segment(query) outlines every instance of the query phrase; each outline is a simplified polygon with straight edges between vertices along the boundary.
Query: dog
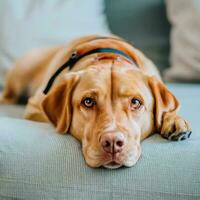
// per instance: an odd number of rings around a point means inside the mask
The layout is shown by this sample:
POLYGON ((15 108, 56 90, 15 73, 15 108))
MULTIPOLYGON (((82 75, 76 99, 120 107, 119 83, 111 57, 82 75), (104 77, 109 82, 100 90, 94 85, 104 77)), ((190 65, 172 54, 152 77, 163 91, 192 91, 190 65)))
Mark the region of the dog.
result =
POLYGON ((49 122, 55 127, 57 132, 63 134, 70 133, 82 143, 82 150, 86 163, 91 167, 95 167, 118 168, 122 166, 130 167, 135 165, 141 154, 141 141, 156 132, 165 138, 172 140, 183 140, 190 137, 191 129, 189 123, 177 114, 180 104, 176 97, 170 92, 163 82, 159 73, 153 62, 148 59, 143 53, 124 40, 116 36, 104 37, 93 35, 77 38, 69 44, 61 46, 34 50, 17 60, 7 75, 3 92, 0 98, 0 103, 16 103, 18 98, 23 92, 27 93, 29 97, 24 116, 26 119, 43 122, 49 122))

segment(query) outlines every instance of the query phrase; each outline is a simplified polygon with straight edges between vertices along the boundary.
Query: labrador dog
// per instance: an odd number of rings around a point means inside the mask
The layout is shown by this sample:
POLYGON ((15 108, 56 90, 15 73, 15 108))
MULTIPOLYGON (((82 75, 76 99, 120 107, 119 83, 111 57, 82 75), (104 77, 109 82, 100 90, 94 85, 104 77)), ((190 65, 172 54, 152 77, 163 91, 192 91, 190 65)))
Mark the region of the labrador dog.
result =
POLYGON ((25 119, 51 123, 56 129, 58 133, 64 134, 69 132, 82 143, 82 149, 85 160, 89 166, 94 167, 118 168, 122 166, 130 167, 136 164, 141 154, 141 141, 156 132, 165 138, 172 140, 183 140, 189 137, 191 133, 191 129, 189 123, 179 116, 177 114, 180 104, 176 97, 171 93, 162 81, 158 71, 152 62, 137 49, 124 40, 115 36, 111 37, 103 37, 91 35, 79 38, 67 45, 43 49, 38 49, 34 50, 18 60, 7 74, 4 90, 0 98, 0 103, 16 103, 18 98, 22 93, 27 92, 29 97, 25 112, 25 119))

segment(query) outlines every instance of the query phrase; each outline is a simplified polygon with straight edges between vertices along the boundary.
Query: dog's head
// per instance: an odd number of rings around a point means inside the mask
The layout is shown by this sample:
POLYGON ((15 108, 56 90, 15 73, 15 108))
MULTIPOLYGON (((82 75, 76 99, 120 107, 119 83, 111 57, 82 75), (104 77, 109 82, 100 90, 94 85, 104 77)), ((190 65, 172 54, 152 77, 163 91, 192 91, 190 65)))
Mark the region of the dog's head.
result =
POLYGON ((161 82, 152 77, 148 77, 130 64, 116 60, 103 60, 95 64, 82 71, 67 73, 50 91, 45 97, 41 105, 44 112, 47 117, 55 126, 58 132, 63 133, 69 132, 75 137, 82 142, 82 148, 85 159, 88 165, 94 167, 103 166, 109 168, 117 168, 124 165, 129 167, 135 165, 141 154, 141 148, 140 144, 141 140, 149 136, 154 131, 160 128, 163 113, 169 110, 174 110, 177 106, 177 102, 175 98, 166 88, 161 82))

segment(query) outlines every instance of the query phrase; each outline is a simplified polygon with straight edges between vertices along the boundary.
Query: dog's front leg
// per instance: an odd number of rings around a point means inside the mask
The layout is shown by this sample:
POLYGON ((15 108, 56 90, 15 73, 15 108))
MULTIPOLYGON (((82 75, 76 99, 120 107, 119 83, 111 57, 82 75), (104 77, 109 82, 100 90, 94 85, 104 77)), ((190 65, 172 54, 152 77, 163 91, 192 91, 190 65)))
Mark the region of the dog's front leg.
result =
POLYGON ((165 113, 161 127, 161 129, 160 133, 163 137, 168 139, 171 140, 177 141, 186 139, 190 137, 192 130, 191 132, 191 127, 189 123, 181 117, 176 115, 175 113, 165 113))
POLYGON ((153 94, 155 101, 154 107, 155 123, 156 130, 165 138, 166 138, 170 140, 183 140, 190 137, 191 133, 191 127, 189 123, 181 117, 177 115, 177 113, 180 107, 180 104, 176 97, 174 96, 162 82, 158 80, 154 77, 149 78, 149 84, 153 94))

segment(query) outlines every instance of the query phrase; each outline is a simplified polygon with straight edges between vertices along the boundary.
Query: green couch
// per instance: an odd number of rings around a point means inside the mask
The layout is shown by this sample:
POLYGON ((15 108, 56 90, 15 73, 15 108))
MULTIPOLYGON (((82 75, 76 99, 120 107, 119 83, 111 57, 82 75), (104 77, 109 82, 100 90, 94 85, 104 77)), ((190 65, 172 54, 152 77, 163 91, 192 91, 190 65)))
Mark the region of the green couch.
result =
MULTIPOLYGON (((179 142, 172 142, 162 138, 156 134, 142 142, 142 156, 137 164, 131 168, 123 168, 115 170, 103 169, 105 168, 94 169, 87 166, 83 158, 81 151, 81 145, 70 135, 58 135, 53 127, 47 124, 34 122, 18 119, 8 117, 0 117, 0 199, 25 199, 29 200, 48 199, 56 199, 99 200, 111 199, 116 200, 124 199, 149 200, 172 200, 176 199, 185 200, 200 200, 200 145, 199 122, 197 106, 200 101, 200 86, 194 85, 186 85, 173 84, 168 85, 181 101, 183 106, 180 114, 192 122, 193 132, 190 139, 179 142)), ((20 117, 24 107, 19 107, 15 111, 15 117, 20 117)), ((5 116, 7 110, 0 106, 0 113, 4 113, 5 116)), ((12 114, 7 113, 8 116, 12 114)))

